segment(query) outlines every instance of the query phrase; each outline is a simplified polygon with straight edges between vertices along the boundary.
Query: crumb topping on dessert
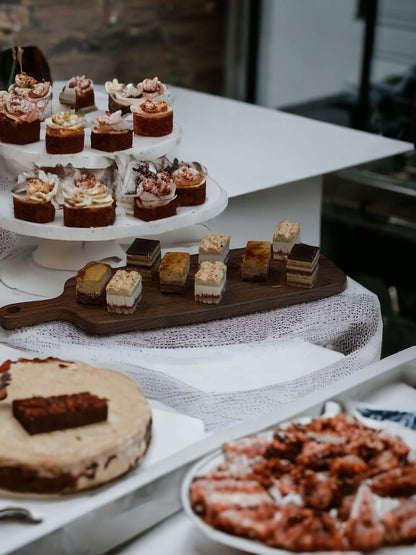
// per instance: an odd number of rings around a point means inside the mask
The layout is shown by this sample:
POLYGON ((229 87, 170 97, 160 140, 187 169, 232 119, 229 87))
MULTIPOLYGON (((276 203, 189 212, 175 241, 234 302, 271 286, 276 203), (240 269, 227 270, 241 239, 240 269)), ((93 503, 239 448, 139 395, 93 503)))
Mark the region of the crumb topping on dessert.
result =
POLYGON ((107 286, 107 289, 112 288, 112 289, 129 290, 135 287, 137 283, 141 281, 141 277, 139 273, 135 271, 118 270, 112 278, 107 286))
POLYGON ((177 185, 195 185, 200 183, 203 177, 203 175, 196 168, 190 167, 186 165, 181 165, 172 175, 174 180, 177 185))
POLYGON ((202 282, 220 282, 222 279, 227 268, 225 264, 219 261, 211 262, 205 261, 200 264, 200 266, 195 276, 195 280, 202 282))
POLYGON ((222 233, 217 233, 207 232, 203 238, 200 244, 200 249, 204 252, 221 252, 224 248, 224 246, 228 243, 230 236, 222 233))
MULTIPOLYGON (((143 102, 139 105, 138 109, 145 113, 151 114, 167 112, 169 108, 168 102, 164 100, 155 101, 148 99, 143 102)), ((133 111, 137 111, 137 107, 132 105, 131 110, 133 111)))
POLYGON ((291 222, 284 220, 278 224, 275 230, 273 237, 274 241, 289 241, 294 239, 300 230, 300 222, 291 222))

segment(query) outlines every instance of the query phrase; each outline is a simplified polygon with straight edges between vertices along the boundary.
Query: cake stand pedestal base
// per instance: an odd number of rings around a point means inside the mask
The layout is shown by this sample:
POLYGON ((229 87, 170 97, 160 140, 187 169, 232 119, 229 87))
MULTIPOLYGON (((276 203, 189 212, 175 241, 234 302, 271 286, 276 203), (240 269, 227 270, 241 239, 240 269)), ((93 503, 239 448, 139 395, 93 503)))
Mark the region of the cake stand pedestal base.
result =
POLYGON ((63 270, 68 270, 77 271, 90 261, 107 261, 116 267, 119 261, 125 262, 125 252, 118 242, 113 240, 103 241, 64 241, 44 239, 33 253, 33 258, 36 263, 45 268, 63 270))
POLYGON ((125 251, 116 241, 90 242, 74 242, 47 240, 43 240, 35 250, 31 247, 20 249, 17 253, 1 261, 0 279, 7 287, 38 296, 52 298, 60 295, 63 291, 65 282, 87 263, 93 260, 98 261, 104 261, 110 263, 112 267, 120 267, 125 265, 125 251))

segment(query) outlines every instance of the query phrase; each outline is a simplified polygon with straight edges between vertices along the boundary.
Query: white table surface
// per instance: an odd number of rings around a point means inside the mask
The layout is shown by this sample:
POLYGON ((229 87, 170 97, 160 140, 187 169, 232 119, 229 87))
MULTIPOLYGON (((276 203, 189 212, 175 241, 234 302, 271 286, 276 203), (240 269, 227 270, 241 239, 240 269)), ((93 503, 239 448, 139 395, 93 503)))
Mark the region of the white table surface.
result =
MULTIPOLYGON (((306 211, 315 197, 315 228, 319 214, 319 179, 323 174, 377 159, 412 150, 413 145, 312 120, 219 97, 172 87, 174 98, 174 112, 183 130, 182 140, 173 154, 184 160, 198 160, 209 168, 210 175, 227 191, 231 204, 235 201, 235 205, 223 215, 233 227, 234 239, 241 247, 247 225, 246 214, 242 214, 247 198, 251 201, 247 209, 255 225, 261 223, 269 235, 262 239, 268 239, 279 219, 295 217, 296 198, 313 184, 313 190, 308 198, 298 198, 298 203, 303 202, 306 211), (284 212, 275 211, 270 201, 279 188, 286 192, 287 204, 284 196, 277 196, 276 202, 284 206, 284 212)), ((119 553, 159 553, 199 555, 215 552, 230 555, 238 552, 221 546, 206 539, 191 525, 183 514, 179 513, 131 543, 115 551, 119 553)), ((311 228, 305 225, 301 217, 303 233, 302 239, 307 243, 311 236, 311 228)), ((227 229, 215 229, 215 221, 221 227, 227 220, 214 219, 214 232, 227 229)), ((362 287, 349 280, 348 287, 362 287)))

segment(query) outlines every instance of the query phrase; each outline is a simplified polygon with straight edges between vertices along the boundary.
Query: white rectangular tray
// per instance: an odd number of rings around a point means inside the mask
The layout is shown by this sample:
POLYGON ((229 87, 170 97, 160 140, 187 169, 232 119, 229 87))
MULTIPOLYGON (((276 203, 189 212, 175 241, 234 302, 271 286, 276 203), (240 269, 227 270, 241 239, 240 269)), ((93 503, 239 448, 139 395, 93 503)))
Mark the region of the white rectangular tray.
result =
POLYGON ((244 423, 207 436, 175 452, 153 464, 143 465, 116 484, 78 496, 76 510, 57 512, 54 519, 41 525, 0 524, 2 532, 2 553, 8 553, 19 548, 19 555, 34 553, 38 555, 55 552, 63 553, 102 553, 128 540, 181 508, 179 497, 180 485, 187 471, 197 460, 220 447, 224 442, 264 430, 279 422, 305 414, 312 417, 318 416, 327 400, 342 400, 347 395, 359 398, 386 384, 402 381, 411 385, 416 384, 416 346, 357 371, 349 377, 296 402, 244 423))

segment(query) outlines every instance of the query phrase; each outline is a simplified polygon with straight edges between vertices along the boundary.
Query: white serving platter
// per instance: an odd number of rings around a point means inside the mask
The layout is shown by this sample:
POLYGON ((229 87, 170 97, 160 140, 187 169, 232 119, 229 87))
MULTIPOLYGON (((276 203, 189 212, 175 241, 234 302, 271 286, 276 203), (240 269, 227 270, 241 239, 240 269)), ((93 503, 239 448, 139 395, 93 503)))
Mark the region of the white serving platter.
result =
MULTIPOLYGON (((287 410, 284 418, 276 419, 273 425, 288 421, 295 421, 299 419, 311 419, 337 409, 351 413, 368 426, 384 430, 401 437, 412 449, 416 449, 416 431, 394 422, 375 420, 361 416, 355 409, 361 406, 391 410, 410 411, 414 412, 416 404, 416 348, 412 347, 362 370, 330 388, 324 390, 302 403, 302 411, 287 410), (318 403, 313 402, 315 397, 322 397, 318 403), (343 392, 339 392, 340 385, 346 386, 343 392)), ((217 449, 194 465, 187 474, 182 484, 181 491, 182 505, 187 515, 196 527, 210 539, 226 546, 258 555, 293 555, 292 551, 269 547, 257 541, 231 535, 208 526, 191 508, 189 497, 190 486, 195 478, 207 474, 225 460, 221 449, 217 449)), ((372 551, 372 555, 415 555, 416 544, 407 546, 387 547, 372 551)), ((316 551, 312 552, 303 552, 303 555, 359 555, 358 551, 316 551)), ((259 418, 260 428, 253 433, 261 434, 272 434, 272 428, 264 429, 259 418)), ((252 425, 248 425, 251 431, 238 437, 252 434, 252 425)), ((264 417, 263 424, 270 418, 264 417)))

